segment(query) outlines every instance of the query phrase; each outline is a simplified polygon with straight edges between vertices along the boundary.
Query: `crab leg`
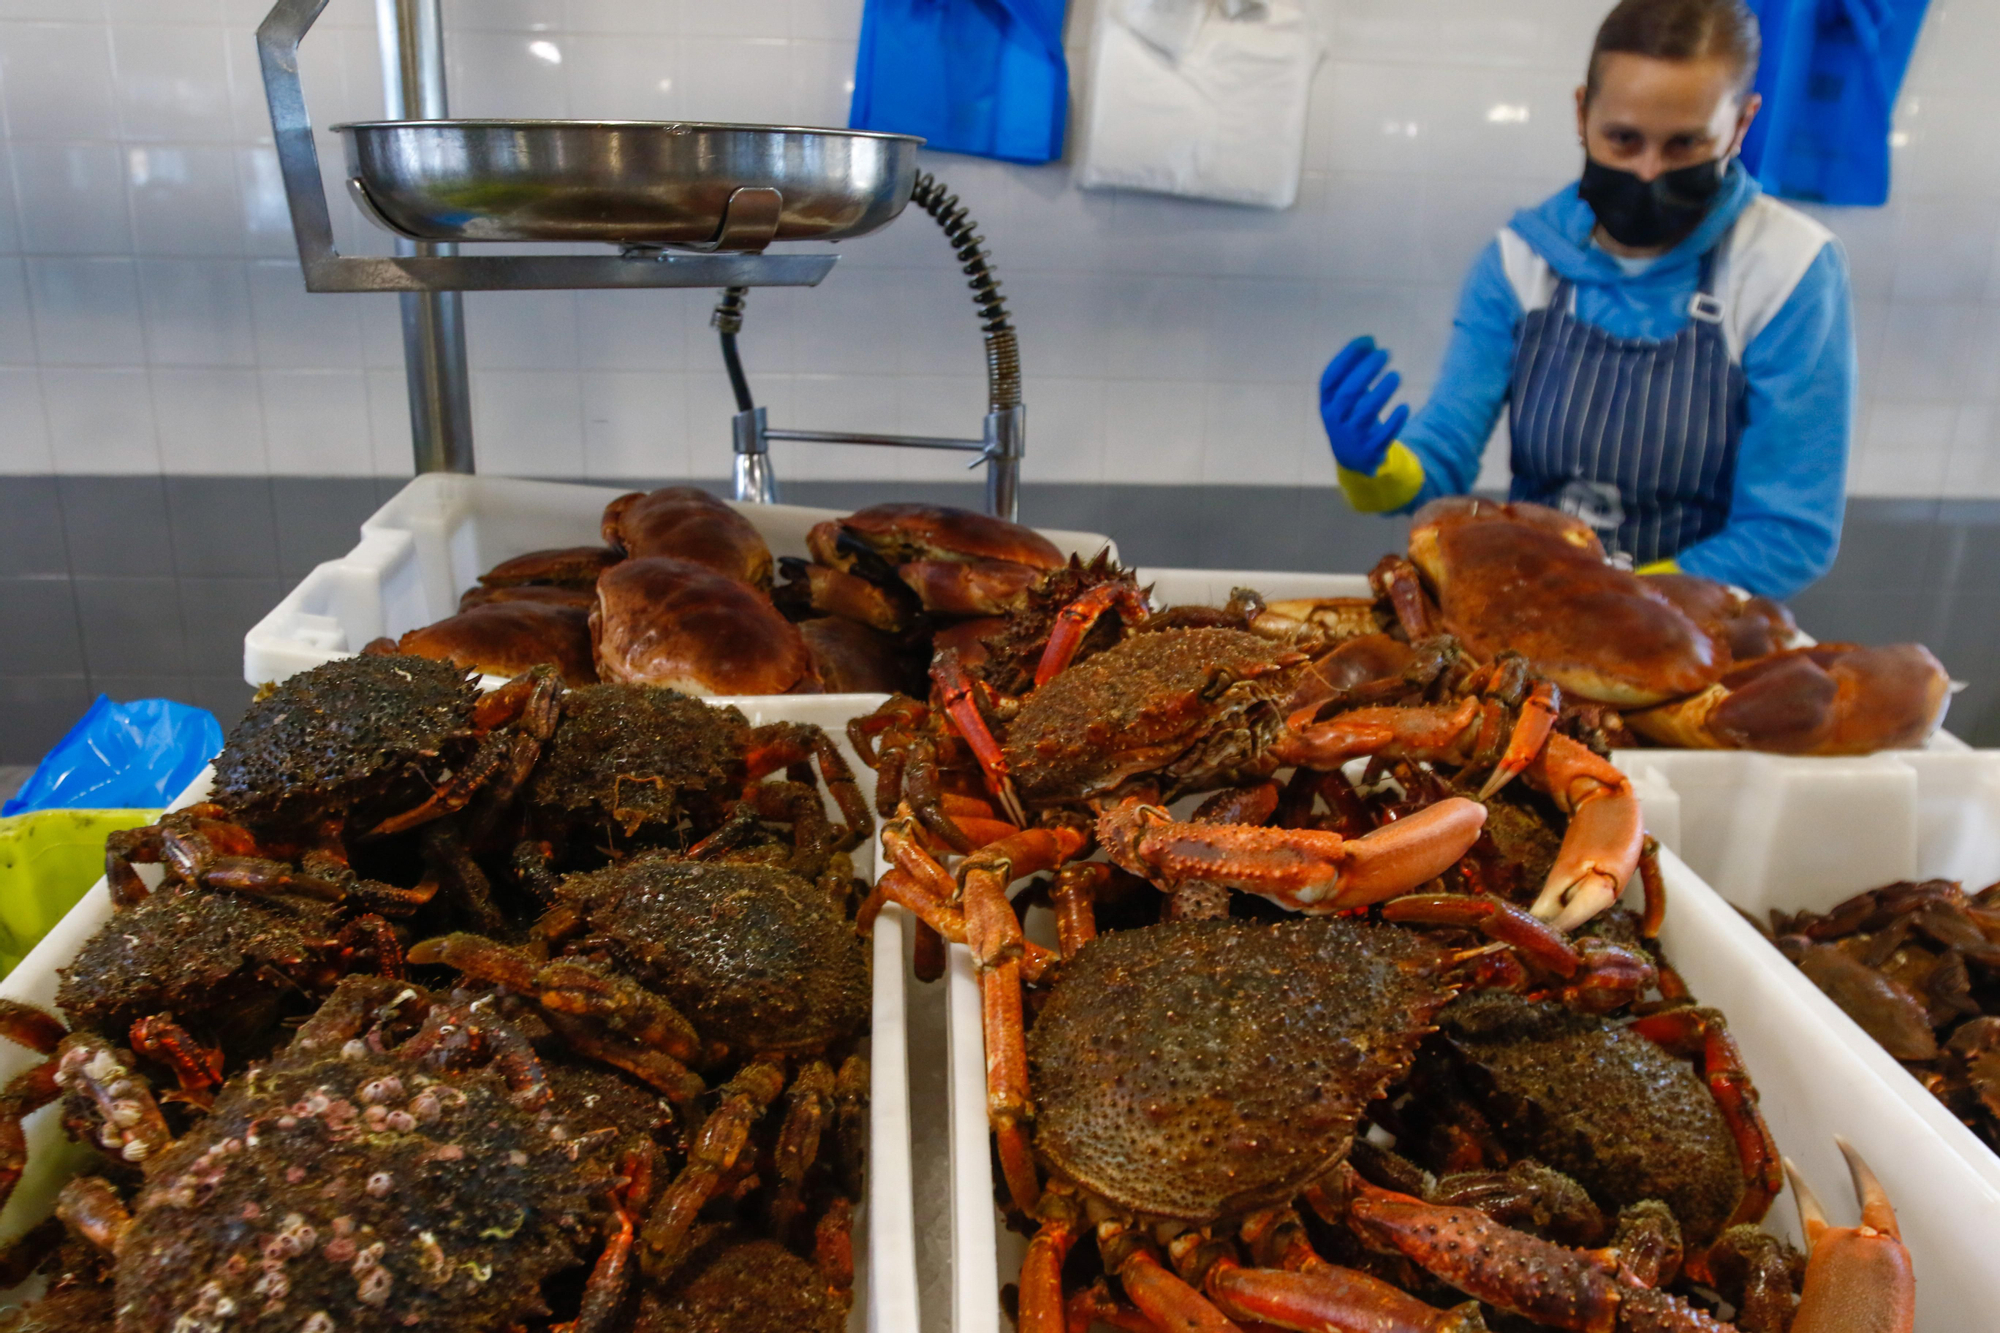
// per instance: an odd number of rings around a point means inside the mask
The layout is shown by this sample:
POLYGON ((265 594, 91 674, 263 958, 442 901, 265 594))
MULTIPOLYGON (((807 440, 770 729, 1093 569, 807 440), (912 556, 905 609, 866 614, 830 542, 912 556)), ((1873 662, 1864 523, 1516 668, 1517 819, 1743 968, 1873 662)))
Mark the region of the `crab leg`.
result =
POLYGON ((1521 705, 1521 715, 1511 735, 1504 755, 1478 793, 1478 800, 1488 800, 1524 770, 1542 750, 1552 732, 1558 716, 1558 697, 1555 684, 1547 681, 1536 682, 1528 697, 1521 705))
POLYGON ((1899 1228, 1889 1198, 1864 1160, 1846 1139, 1835 1139, 1847 1159, 1856 1193, 1862 1205, 1860 1225, 1850 1228, 1831 1227, 1818 1201, 1792 1163, 1784 1162, 1792 1184, 1810 1254, 1801 1298, 1791 1333, 1909 1333, 1914 1327, 1914 1280, 1909 1253, 1900 1240, 1899 1228))
POLYGON ((1240 1327, 1191 1285, 1162 1264, 1140 1235, 1119 1221, 1109 1220, 1097 1224, 1098 1247, 1106 1268, 1119 1279, 1129 1300, 1159 1328, 1185 1333, 1244 1333, 1240 1327))
POLYGON ((1390 922, 1443 925, 1474 929, 1510 946, 1567 983, 1558 992, 1566 1002, 1600 1013, 1619 1008, 1650 988, 1656 980, 1656 968, 1643 954, 1592 940, 1580 947, 1549 923, 1500 898, 1484 895, 1435 894, 1400 897, 1383 905, 1383 919, 1390 922))
POLYGON ((1040 1191, 1025 1123, 1031 1118, 1021 977, 1026 942, 1018 918, 1004 891, 1014 880, 1058 867, 1082 850, 1087 836, 1072 828, 1031 829, 977 851, 961 866, 967 941, 980 971, 989 1094, 989 1111, 1011 1197, 1023 1212, 1032 1212, 1040 1191))
POLYGON ((781 768, 811 760, 816 762, 824 785, 841 812, 849 831, 845 847, 855 846, 873 833, 875 825, 850 768, 826 732, 810 724, 779 722, 757 728, 752 734, 752 746, 746 758, 749 781, 754 784, 781 768))
POLYGON ((1069 666, 1090 630, 1106 611, 1116 608, 1127 624, 1143 622, 1151 612, 1145 594, 1134 585, 1121 582, 1097 584, 1057 612, 1056 621, 1036 670, 1034 684, 1039 688, 1069 666))
POLYGON ((223 1051, 219 1048, 204 1048, 167 1012, 135 1020, 129 1032, 134 1052, 165 1065, 172 1070, 179 1084, 179 1099, 205 1110, 213 1106, 214 1090, 222 1083, 223 1051))
POLYGON ((1717 1011, 1684 1007, 1643 1017, 1632 1022, 1630 1030, 1681 1056, 1698 1056, 1703 1077, 1731 1132, 1741 1160, 1745 1189, 1744 1197, 1726 1224, 1753 1223, 1763 1218, 1783 1184, 1781 1162, 1773 1137, 1757 1106, 1758 1095, 1742 1063, 1741 1053, 1717 1011))
POLYGON ((1255 1321, 1305 1333, 1484 1333, 1482 1324, 1459 1310, 1440 1310, 1378 1279, 1327 1263, 1306 1271, 1246 1268, 1225 1257, 1211 1265, 1203 1289, 1222 1312, 1240 1321, 1255 1321))
POLYGON ((1441 1206, 1363 1184, 1349 1206, 1349 1222, 1369 1241, 1405 1255, 1440 1280, 1481 1301, 1549 1327, 1585 1333, 1732 1333, 1734 1328, 1671 1296, 1620 1280, 1606 1256, 1572 1250, 1501 1225, 1476 1209, 1441 1206))
POLYGON ((769 1207, 770 1234, 782 1244, 792 1244, 794 1230, 805 1209, 804 1192, 807 1174, 819 1154, 823 1132, 833 1110, 835 1075, 825 1060, 813 1060, 799 1071, 787 1095, 787 1106, 772 1155, 778 1182, 769 1207))
POLYGON ((852 1205, 846 1197, 836 1195, 828 1204, 815 1226, 813 1254, 814 1263, 831 1292, 837 1295, 848 1295, 853 1288, 854 1268, 852 1237, 852 1205))
POLYGON ((725 1100, 704 1122, 681 1171, 652 1212, 641 1233, 641 1257, 643 1270, 657 1281, 671 1273, 684 1258, 689 1232, 698 1214, 734 1168, 748 1142, 750 1130, 784 1086, 783 1070, 769 1061, 759 1061, 743 1067, 725 1087, 725 1100))
POLYGON ((1063 957, 1073 956, 1096 935, 1095 898, 1111 877, 1110 867, 1103 862, 1071 862, 1059 869, 1050 890, 1051 905, 1056 914, 1059 943, 1063 957))
POLYGON ((1119 1302, 1112 1296, 1106 1279, 1100 1274, 1090 1285, 1072 1294, 1065 1303, 1068 1333, 1089 1333, 1100 1323, 1126 1333, 1160 1333, 1160 1326, 1131 1306, 1119 1302))
POLYGON ((1320 830, 1181 823, 1162 809, 1130 799, 1099 817, 1097 838, 1115 863, 1130 871, 1171 885, 1184 880, 1202 880, 1256 893, 1286 908, 1310 914, 1328 914, 1378 902, 1407 891, 1439 875, 1467 852, 1485 823, 1486 809, 1475 802, 1454 796, 1355 839, 1320 830))
POLYGON ((1030 1243, 1020 1271, 1017 1333, 1067 1333, 1067 1316, 1062 1285, 1062 1269, 1070 1250, 1087 1225, 1074 1195, 1064 1187, 1054 1186, 1044 1195, 1039 1210, 1041 1224, 1030 1243))
POLYGON ((90 1034, 72 1035, 60 1057, 52 1080, 59 1088, 79 1090, 93 1101, 103 1121, 98 1131, 99 1144, 128 1163, 142 1163, 168 1146, 173 1138, 152 1094, 142 1078, 136 1076, 103 1039, 90 1034))
POLYGON ((55 1209, 57 1217, 75 1232, 107 1254, 115 1257, 132 1218, 113 1186, 101 1176, 87 1176, 71 1179, 59 1193, 55 1209))
POLYGON ((942 700, 944 711, 977 760, 989 788, 1011 820, 1018 825, 1026 825, 1025 814, 1013 789, 1004 752, 993 736, 974 698, 975 687, 954 651, 947 649, 938 653, 932 666, 931 675, 942 700))
POLYGON ((1644 839, 1643 817, 1638 798, 1624 774, 1578 742, 1556 733, 1525 772, 1531 784, 1550 795, 1571 818, 1557 858, 1532 909, 1536 916, 1551 920, 1559 930, 1570 931, 1585 923, 1614 902, 1636 870, 1644 839))
POLYGON ((67 1033, 58 1019, 38 1009, 11 1001, 0 1001, 0 1034, 51 1058, 18 1073, 0 1092, 0 1206, 4 1206, 25 1170, 28 1154, 23 1119, 56 1099, 60 1092, 57 1060, 52 1057, 67 1033))
POLYGON ((586 1282, 582 1302, 576 1319, 554 1326, 549 1333, 607 1333, 625 1300, 629 1283, 629 1268, 634 1239, 633 1218, 614 1190, 611 1197, 614 1229, 586 1282))

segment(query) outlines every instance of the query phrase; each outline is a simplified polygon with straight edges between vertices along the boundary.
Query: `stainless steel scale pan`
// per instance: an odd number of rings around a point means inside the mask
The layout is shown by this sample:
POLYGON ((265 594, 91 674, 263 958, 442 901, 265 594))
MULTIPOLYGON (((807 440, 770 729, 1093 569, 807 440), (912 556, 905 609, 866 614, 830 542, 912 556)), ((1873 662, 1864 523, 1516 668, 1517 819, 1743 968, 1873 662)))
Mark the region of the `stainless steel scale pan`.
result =
POLYGON ((457 119, 356 122, 332 127, 343 135, 356 202, 391 229, 419 241, 594 242, 633 246, 760 250, 771 241, 838 240, 864 235, 893 221, 911 198, 920 138, 832 129, 698 123, 457 119))

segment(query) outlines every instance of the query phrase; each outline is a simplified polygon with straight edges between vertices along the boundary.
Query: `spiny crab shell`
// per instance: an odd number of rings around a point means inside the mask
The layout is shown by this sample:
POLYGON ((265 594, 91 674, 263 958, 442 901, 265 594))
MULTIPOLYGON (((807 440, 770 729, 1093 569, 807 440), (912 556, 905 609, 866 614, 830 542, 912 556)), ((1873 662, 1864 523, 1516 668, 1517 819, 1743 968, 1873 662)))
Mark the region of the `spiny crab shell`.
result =
MULTIPOLYGON (((252 703, 215 760, 213 799, 249 817, 302 821, 321 813, 339 811, 377 794, 407 772, 408 766, 435 759, 455 743, 474 738, 472 715, 479 696, 463 668, 415 657, 366 655, 341 659, 292 676, 252 703)), ((429 793, 418 785, 417 800, 429 793)))
POLYGON ((592 1234, 606 1172, 550 1114, 524 1111, 492 1068, 434 1074, 358 1038, 330 1050, 292 1050, 231 1084, 203 1124, 160 1156, 133 1208, 133 1222, 119 1249, 120 1329, 186 1333, 246 1329, 286 1333, 329 1333, 338 1330, 465 1330, 501 1328, 543 1313, 540 1283, 577 1263, 592 1234))
POLYGON ((1582 1185, 1600 1205, 1614 1210, 1652 1198, 1668 1204, 1690 1245, 1705 1245, 1720 1233, 1744 1195, 1743 1167, 1727 1122, 1702 1080, 1689 1064, 1618 1023, 1550 1001, 1534 1001, 1507 992, 1481 991, 1458 998, 1438 1015, 1439 1034, 1430 1050, 1447 1053, 1495 1131, 1510 1151, 1554 1168, 1582 1185))
POLYGON ((1362 1112, 1402 1074, 1452 988, 1440 980, 1445 955, 1413 932, 1330 917, 1268 925, 1222 920, 1165 924, 1098 936, 1070 961, 1027 1037, 1037 1153, 1056 1173, 1137 1216, 1172 1218, 1205 1224, 1290 1200, 1345 1159, 1362 1112))
POLYGON ((820 1050, 859 1031, 868 1013, 869 982, 866 952, 853 926, 818 887, 789 872, 763 865, 695 862, 649 856, 562 880, 558 897, 583 916, 593 936, 606 942, 629 971, 665 996, 707 1038, 740 1052, 771 1054, 820 1050))
POLYGON ((552 817, 572 818, 587 824, 608 823, 630 838, 647 826, 665 834, 688 818, 702 831, 719 821, 731 800, 742 792, 751 727, 739 709, 714 707, 670 688, 622 683, 574 688, 564 696, 563 716, 530 784, 529 801, 552 817))
POLYGON ((1172 790, 1189 790, 1258 768, 1267 748, 1284 725, 1283 705, 1289 693, 1287 668, 1305 659, 1254 634, 1228 629, 1192 629, 1138 634, 1062 673, 1026 697, 1007 732, 1004 750, 1020 796, 1031 804, 1087 799, 1138 773, 1159 773, 1172 790))

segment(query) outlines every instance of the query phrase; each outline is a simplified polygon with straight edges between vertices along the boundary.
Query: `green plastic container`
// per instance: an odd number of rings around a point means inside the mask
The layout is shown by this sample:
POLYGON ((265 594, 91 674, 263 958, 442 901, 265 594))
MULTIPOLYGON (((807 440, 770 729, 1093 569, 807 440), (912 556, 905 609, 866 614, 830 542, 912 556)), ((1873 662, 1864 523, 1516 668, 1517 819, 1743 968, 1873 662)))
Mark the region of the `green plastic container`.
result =
POLYGON ((152 823, 159 811, 124 809, 44 810, 0 819, 0 977, 9 973, 104 873, 104 841, 109 833, 152 823))

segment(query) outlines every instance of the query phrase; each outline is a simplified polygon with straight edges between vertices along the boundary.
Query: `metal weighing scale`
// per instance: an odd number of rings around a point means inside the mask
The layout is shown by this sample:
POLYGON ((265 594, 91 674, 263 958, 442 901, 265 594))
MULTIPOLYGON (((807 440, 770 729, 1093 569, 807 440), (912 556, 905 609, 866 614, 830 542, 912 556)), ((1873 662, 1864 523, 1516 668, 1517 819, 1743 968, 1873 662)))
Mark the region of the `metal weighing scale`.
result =
POLYGON ((843 130, 698 123, 448 119, 439 0, 376 0, 389 120, 335 125, 346 145, 348 194, 365 217, 398 237, 394 256, 344 257, 335 249, 328 201, 299 73, 298 48, 329 0, 279 0, 258 30, 259 51, 279 161, 308 291, 401 293, 416 467, 420 472, 475 470, 461 291, 715 286, 725 291, 713 318, 738 409, 732 423, 735 498, 772 504, 779 498, 768 450, 770 441, 877 445, 966 451, 986 464, 988 512, 1015 519, 1025 432, 1017 340, 982 243, 965 209, 936 179, 917 170, 915 137, 843 130), (835 266, 838 255, 773 253, 768 247, 801 240, 834 241, 869 234, 893 221, 913 199, 941 225, 968 280, 986 341, 990 407, 980 439, 774 429, 754 401, 735 345, 751 286, 817 286, 835 266), (460 246, 493 243, 610 244, 615 254, 466 254, 460 246))

